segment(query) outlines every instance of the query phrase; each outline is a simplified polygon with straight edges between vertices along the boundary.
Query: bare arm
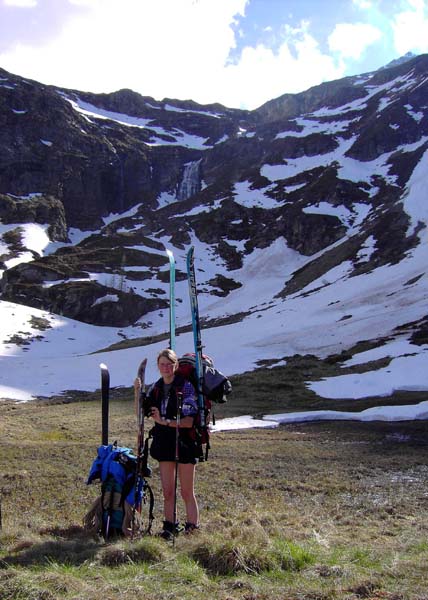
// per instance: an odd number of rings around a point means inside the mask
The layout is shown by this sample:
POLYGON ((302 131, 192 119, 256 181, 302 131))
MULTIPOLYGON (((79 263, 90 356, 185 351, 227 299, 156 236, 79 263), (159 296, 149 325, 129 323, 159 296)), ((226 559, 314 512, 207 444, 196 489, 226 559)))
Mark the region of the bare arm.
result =
MULTIPOLYGON (((175 420, 163 419, 160 414, 159 409, 155 407, 152 407, 151 412, 151 416, 155 422, 161 425, 167 426, 171 428, 177 428, 177 421, 175 420)), ((190 416, 185 417, 181 417, 179 427, 182 428, 192 428, 194 421, 194 417, 190 416)))

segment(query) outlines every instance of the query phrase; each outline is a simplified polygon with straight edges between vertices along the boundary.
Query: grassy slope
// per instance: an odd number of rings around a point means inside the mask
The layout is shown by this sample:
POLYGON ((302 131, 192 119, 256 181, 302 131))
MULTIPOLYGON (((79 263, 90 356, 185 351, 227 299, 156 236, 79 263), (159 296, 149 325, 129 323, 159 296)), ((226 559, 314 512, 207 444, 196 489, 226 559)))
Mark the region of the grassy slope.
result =
MULTIPOLYGON (((287 426, 274 430, 253 430, 213 434, 211 460, 198 466, 197 491, 201 506, 202 530, 192 538, 179 537, 174 549, 155 537, 124 543, 107 544, 87 537, 81 527, 82 518, 98 491, 98 485, 85 486, 85 479, 100 439, 100 404, 97 395, 88 395, 84 402, 58 403, 0 404, 0 486, 4 527, 0 533, 0 599, 50 600, 63 599, 95 600, 138 597, 143 599, 192 598, 208 597, 224 600, 311 600, 372 598, 426 600, 428 585, 428 484, 427 445, 428 423, 318 423, 287 426)), ((135 445, 136 430, 129 389, 112 392, 111 435, 123 445, 135 445)), ((217 414, 243 413, 258 400, 257 410, 267 410, 276 386, 258 394, 240 378, 235 380, 234 400, 219 410, 217 414)), ((280 409, 301 408, 305 393, 294 386, 295 396, 285 394, 285 372, 277 371, 277 382, 285 396, 280 409)), ((159 501, 160 497, 157 470, 155 466, 151 483, 159 501)), ((306 396, 306 405, 319 409, 319 399, 306 396)), ((161 504, 157 501, 155 531, 161 523, 161 504)), ((267 372, 265 383, 272 379, 267 372)))

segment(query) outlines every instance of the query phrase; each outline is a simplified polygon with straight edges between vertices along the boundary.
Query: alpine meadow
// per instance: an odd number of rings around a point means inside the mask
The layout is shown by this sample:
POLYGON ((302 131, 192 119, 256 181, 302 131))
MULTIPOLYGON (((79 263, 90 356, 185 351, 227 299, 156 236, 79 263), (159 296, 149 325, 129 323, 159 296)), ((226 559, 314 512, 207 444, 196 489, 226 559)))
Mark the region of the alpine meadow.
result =
MULTIPOLYGON (((300 93, 282 95, 251 111, 166 98, 162 102, 126 89, 102 95, 48 85, 0 69, 0 250, 1 287, 0 436, 0 599, 5 600, 152 600, 213 598, 223 600, 428 600, 428 378, 425 359, 428 351, 428 193, 428 55, 408 55, 378 70, 322 84, 300 93), (159 467, 144 445, 154 422, 145 404, 148 387, 159 377, 155 357, 164 348, 174 349, 191 370, 188 375, 196 390, 198 414, 191 433, 203 459, 196 466, 196 489, 201 527, 186 533, 178 526, 170 542, 158 536, 164 517, 159 467), (107 479, 107 459, 123 480, 107 479)), ((176 487, 174 515, 184 525, 185 505, 176 487)))

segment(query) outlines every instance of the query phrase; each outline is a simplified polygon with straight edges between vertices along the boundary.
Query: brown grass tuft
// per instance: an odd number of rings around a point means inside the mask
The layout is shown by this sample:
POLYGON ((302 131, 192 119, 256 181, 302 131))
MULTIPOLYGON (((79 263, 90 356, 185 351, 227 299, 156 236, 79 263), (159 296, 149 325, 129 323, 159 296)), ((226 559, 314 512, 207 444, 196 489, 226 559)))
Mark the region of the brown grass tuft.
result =
POLYGON ((151 564, 161 562, 166 559, 166 548, 164 543, 160 540, 147 537, 134 543, 130 542, 119 542, 114 545, 108 546, 101 551, 99 558, 99 563, 105 566, 116 567, 120 565, 145 562, 151 564))

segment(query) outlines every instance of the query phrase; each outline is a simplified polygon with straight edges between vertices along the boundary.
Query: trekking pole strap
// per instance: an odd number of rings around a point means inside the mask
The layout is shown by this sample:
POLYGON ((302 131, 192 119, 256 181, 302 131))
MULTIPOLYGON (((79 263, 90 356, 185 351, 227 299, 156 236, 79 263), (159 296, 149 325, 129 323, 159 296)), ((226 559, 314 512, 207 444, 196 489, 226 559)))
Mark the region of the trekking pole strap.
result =
POLYGON ((154 494, 150 485, 146 482, 146 489, 149 495, 149 509, 148 526, 146 530, 146 534, 151 535, 152 524, 154 520, 154 494))

